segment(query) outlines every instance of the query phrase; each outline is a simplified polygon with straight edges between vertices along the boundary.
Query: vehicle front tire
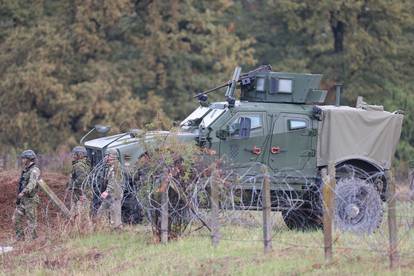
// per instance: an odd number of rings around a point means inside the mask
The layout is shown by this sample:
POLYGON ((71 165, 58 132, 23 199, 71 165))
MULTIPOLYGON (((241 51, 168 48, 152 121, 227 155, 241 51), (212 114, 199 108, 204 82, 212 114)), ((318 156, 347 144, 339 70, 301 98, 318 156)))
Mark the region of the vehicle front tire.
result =
POLYGON ((322 229, 323 225, 322 214, 322 207, 320 197, 318 191, 314 191, 308 192, 303 196, 303 203, 299 206, 290 206, 285 204, 285 206, 282 210, 282 216, 287 227, 292 230, 305 231, 312 231, 322 229))

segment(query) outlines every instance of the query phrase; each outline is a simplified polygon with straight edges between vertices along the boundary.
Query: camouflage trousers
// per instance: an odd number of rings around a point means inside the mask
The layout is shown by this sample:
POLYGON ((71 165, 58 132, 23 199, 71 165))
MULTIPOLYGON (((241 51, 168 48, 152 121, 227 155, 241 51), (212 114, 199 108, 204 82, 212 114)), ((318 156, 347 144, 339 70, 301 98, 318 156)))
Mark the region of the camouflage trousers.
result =
POLYGON ((15 224, 16 238, 20 240, 24 239, 26 226, 25 225, 27 219, 27 229, 30 234, 32 239, 37 239, 36 227, 37 229, 37 210, 38 200, 34 199, 22 198, 20 203, 16 207, 14 215, 15 224))
POLYGON ((118 198, 108 198, 104 200, 98 210, 97 215, 98 219, 102 219, 104 218, 109 219, 110 224, 112 228, 117 229, 115 228, 120 228, 122 225, 122 198, 116 199, 118 198))

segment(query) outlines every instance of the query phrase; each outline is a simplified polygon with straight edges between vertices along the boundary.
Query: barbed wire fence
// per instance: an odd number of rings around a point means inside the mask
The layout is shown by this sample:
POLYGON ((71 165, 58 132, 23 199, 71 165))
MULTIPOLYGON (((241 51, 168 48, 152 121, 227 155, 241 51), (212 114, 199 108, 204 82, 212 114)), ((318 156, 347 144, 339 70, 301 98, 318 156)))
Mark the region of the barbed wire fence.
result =
MULTIPOLYGON (((414 257, 414 221, 412 191, 408 188, 402 192, 397 186, 390 171, 367 173, 356 167, 349 165, 339 169, 331 167, 322 170, 320 177, 312 180, 301 171, 283 170, 276 172, 260 163, 245 164, 243 169, 236 169, 225 160, 206 161, 201 158, 184 165, 186 161, 178 156, 163 156, 149 162, 130 167, 122 167, 122 182, 124 186, 123 208, 124 222, 137 223, 144 221, 150 224, 153 233, 162 244, 181 236, 193 235, 210 238, 214 247, 224 242, 262 242, 264 253, 271 252, 273 244, 316 249, 325 252, 325 263, 332 263, 336 254, 349 259, 357 252, 370 254, 380 259, 388 258, 392 269, 414 257), (306 231, 307 238, 305 243, 296 241, 288 237, 296 231, 306 231), (383 189, 386 182, 387 190, 383 189)), ((93 190, 92 217, 99 207, 101 194, 105 188, 105 171, 109 166, 102 160, 93 169, 83 184, 83 189, 93 190)), ((66 201, 69 206, 75 204, 70 194, 66 194, 66 201)), ((47 206, 43 214, 47 217, 49 208, 47 206)))
MULTIPOLYGON (((243 170, 234 169, 224 160, 191 164, 189 171, 182 168, 184 161, 178 157, 167 164, 157 159, 151 166, 123 167, 124 197, 124 206, 128 205, 124 222, 140 222, 144 219, 150 224, 156 240, 165 243, 179 236, 195 235, 210 238, 214 247, 225 241, 261 242, 265 253, 272 251, 272 241, 289 246, 312 248, 323 250, 325 254, 325 263, 332 263, 336 253, 349 259, 354 252, 365 252, 381 258, 389 258, 391 268, 397 267, 401 260, 407 260, 414 256, 413 225, 414 227, 413 202, 406 199, 401 200, 401 195, 396 192, 396 184, 390 171, 369 173, 350 165, 340 168, 329 167, 322 170, 320 177, 311 180, 300 171, 275 173, 261 163, 252 163, 244 166, 243 170), (284 233, 296 233, 291 230, 304 231, 310 237, 305 244, 289 240, 284 233)), ((103 189, 102 185, 106 164, 102 161, 92 171, 84 185, 90 185, 94 192, 94 198, 98 199, 103 189)), ((94 204, 94 210, 99 207, 99 199, 94 204)))

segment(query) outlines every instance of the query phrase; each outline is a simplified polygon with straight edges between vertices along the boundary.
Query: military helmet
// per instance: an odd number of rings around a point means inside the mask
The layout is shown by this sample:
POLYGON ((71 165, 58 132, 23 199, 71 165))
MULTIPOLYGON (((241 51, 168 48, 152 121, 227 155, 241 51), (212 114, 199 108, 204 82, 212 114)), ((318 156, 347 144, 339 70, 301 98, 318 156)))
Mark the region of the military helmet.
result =
POLYGON ((87 151, 85 147, 81 146, 77 146, 72 149, 72 154, 76 154, 82 156, 87 156, 87 151))
POLYGON ((115 149, 109 149, 105 151, 105 156, 110 156, 116 158, 120 157, 119 156, 118 151, 115 149))
POLYGON ((20 157, 23 158, 25 158, 31 160, 37 159, 35 158, 37 157, 34 151, 30 149, 28 150, 26 150, 22 152, 20 157))

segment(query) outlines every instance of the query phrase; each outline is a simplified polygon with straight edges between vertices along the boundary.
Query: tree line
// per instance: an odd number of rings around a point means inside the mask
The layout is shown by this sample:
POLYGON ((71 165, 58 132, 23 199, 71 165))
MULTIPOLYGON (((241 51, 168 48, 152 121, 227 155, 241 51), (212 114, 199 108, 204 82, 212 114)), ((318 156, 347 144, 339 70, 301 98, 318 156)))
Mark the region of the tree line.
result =
POLYGON ((76 0, 72 1, 56 0, 2 0, 0 4, 0 151, 19 150, 30 147, 42 152, 52 152, 62 145, 72 146, 78 143, 80 137, 97 122, 111 125, 114 132, 134 128, 167 128, 190 112, 198 104, 191 99, 194 94, 228 79, 237 64, 248 70, 262 64, 271 64, 276 71, 324 73, 323 87, 331 90, 335 83, 344 83, 344 102, 354 106, 357 95, 362 95, 369 103, 385 105, 388 110, 401 109, 407 111, 401 140, 396 159, 406 162, 414 156, 414 117, 410 111, 414 109, 414 58, 414 15, 414 2, 407 0, 352 0, 348 1, 330 0, 233 0, 198 1, 194 0, 76 0))

